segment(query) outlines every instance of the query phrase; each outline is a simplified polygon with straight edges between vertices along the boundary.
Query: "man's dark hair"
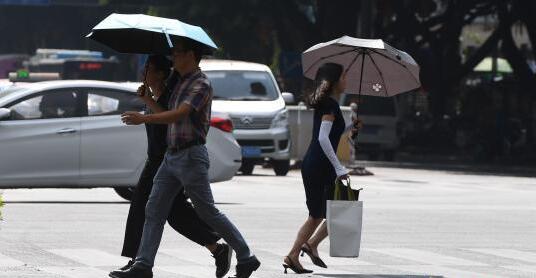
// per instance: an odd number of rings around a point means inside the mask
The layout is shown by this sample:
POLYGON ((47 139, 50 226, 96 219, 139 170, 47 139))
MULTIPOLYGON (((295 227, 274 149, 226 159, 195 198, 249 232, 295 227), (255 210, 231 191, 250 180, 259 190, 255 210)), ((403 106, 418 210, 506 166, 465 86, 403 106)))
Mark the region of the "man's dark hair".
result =
POLYGON ((147 60, 147 63, 153 65, 156 70, 164 73, 166 77, 169 76, 169 75, 171 71, 172 63, 166 56, 162 55, 150 55, 147 60))

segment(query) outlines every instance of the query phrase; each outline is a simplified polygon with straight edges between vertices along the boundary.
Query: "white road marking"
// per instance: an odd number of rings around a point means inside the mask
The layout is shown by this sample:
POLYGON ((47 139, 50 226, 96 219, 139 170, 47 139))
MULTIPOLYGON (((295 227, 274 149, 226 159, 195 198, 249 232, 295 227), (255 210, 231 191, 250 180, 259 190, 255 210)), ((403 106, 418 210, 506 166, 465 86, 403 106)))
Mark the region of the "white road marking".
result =
POLYGON ((459 258, 443 255, 432 252, 420 250, 405 248, 384 248, 380 249, 368 249, 371 251, 377 252, 391 256, 405 259, 432 265, 444 265, 475 266, 486 266, 486 264, 459 258))
POLYGON ((532 252, 522 251, 511 249, 498 249, 482 248, 479 248, 475 249, 464 249, 466 250, 473 251, 479 253, 501 257, 511 259, 523 261, 532 263, 536 263, 536 252, 532 252))
POLYGON ((24 263, 18 260, 14 259, 11 258, 2 254, 0 254, 0 267, 12 267, 23 266, 24 264, 24 263))
POLYGON ((50 249, 45 251, 47 251, 63 257, 77 262, 83 265, 95 267, 106 266, 121 266, 125 265, 128 261, 128 259, 117 255, 113 255, 99 250, 93 249, 50 249))

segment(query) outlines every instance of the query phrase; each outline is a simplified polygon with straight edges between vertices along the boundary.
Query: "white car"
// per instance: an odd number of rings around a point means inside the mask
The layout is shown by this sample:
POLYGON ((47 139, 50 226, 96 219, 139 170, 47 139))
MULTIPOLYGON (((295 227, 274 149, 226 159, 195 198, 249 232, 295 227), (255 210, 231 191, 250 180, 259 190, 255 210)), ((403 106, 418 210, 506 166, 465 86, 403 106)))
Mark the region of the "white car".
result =
MULTIPOLYGON (((100 81, 62 80, 15 85, 0 92, 0 188, 35 187, 113 187, 123 197, 128 198, 132 188, 136 184, 145 162, 147 141, 144 126, 125 126, 120 119, 120 114, 125 111, 141 111, 144 105, 135 94, 136 90, 135 86, 100 81)), ((213 114, 207 142, 210 159, 210 181, 215 182, 229 180, 234 176, 241 164, 241 149, 232 134, 232 122, 227 114, 213 114)))
POLYGON ((288 121, 288 112, 285 105, 285 99, 292 98, 292 94, 280 92, 276 81, 269 67, 262 64, 239 61, 227 60, 208 59, 201 61, 200 67, 210 80, 214 91, 213 111, 221 111, 229 114, 234 124, 234 135, 242 147, 243 162, 240 171, 246 175, 252 174, 255 164, 263 164, 268 161, 272 166, 276 175, 283 176, 289 171, 290 151, 291 142, 288 121))

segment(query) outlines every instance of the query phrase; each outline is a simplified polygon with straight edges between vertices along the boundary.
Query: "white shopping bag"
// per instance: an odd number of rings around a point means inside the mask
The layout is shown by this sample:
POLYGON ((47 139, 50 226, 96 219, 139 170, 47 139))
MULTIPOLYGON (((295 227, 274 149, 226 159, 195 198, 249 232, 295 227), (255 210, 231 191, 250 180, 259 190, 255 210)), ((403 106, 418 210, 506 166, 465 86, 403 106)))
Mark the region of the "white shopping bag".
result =
MULTIPOLYGON (((330 256, 335 257, 358 257, 360 249, 363 211, 363 202, 358 200, 352 193, 346 195, 345 199, 351 199, 349 200, 340 200, 341 198, 340 189, 337 193, 337 188, 342 184, 336 181, 335 200, 328 200, 326 213, 327 219, 327 224, 330 243, 330 256)), ((357 192, 351 189, 349 182, 347 188, 348 192, 352 191, 357 192)))

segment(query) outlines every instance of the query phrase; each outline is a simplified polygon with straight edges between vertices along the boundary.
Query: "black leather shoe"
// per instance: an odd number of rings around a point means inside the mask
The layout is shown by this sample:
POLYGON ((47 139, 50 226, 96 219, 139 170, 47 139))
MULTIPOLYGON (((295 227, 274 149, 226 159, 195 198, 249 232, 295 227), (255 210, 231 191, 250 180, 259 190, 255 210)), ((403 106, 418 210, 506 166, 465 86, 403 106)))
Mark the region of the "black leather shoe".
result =
POLYGON ((127 264, 124 266, 120 268, 119 269, 119 270, 124 271, 128 269, 134 264, 135 260, 131 259, 133 260, 129 260, 127 264))
POLYGON ((114 278, 153 278, 153 274, 151 269, 142 268, 138 266, 134 265, 129 268, 125 270, 121 270, 113 271, 109 273, 109 277, 114 278))
POLYGON ((213 255, 215 259, 216 271, 216 276, 217 278, 221 278, 225 276, 229 271, 230 269, 233 251, 228 244, 218 244, 218 247, 216 251, 213 255))
POLYGON ((236 274, 233 278, 249 278, 253 272, 257 270, 260 266, 261 264, 259 260, 254 256, 248 261, 249 262, 238 264, 236 267, 236 274))

